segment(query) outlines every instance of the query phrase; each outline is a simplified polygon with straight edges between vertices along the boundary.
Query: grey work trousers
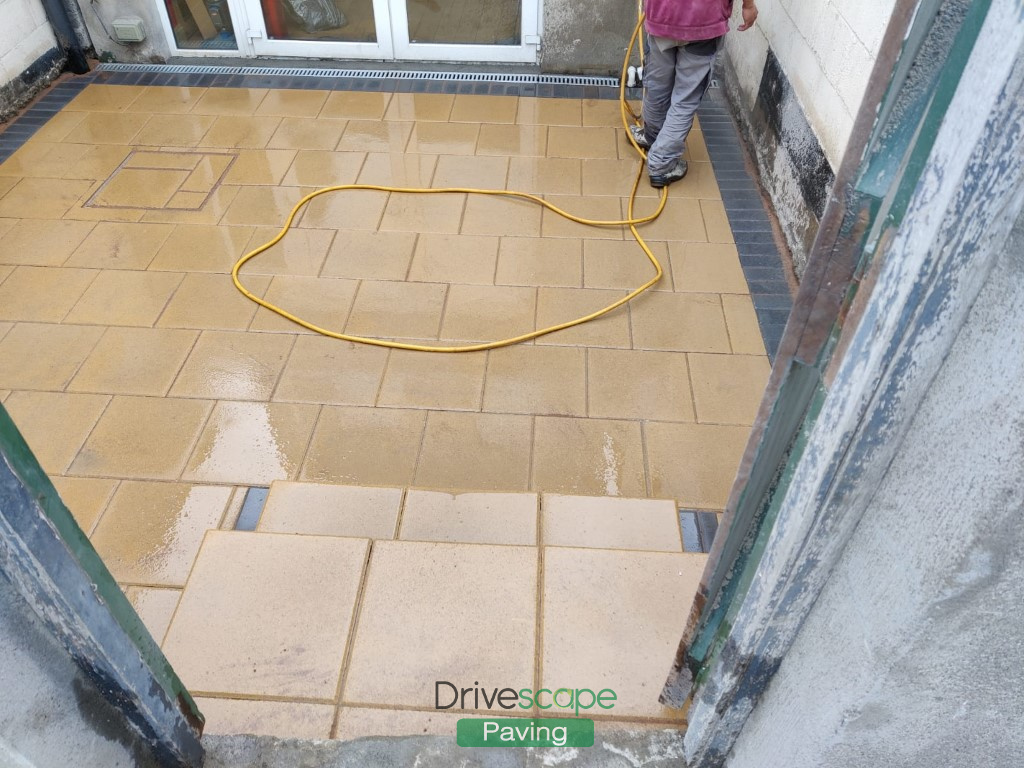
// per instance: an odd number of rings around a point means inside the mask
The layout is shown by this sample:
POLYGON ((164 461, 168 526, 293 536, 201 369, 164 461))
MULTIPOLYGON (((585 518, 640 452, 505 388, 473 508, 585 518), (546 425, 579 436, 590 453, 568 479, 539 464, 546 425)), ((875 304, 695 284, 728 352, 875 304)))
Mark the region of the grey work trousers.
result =
POLYGON ((662 52, 655 41, 651 40, 645 63, 643 82, 644 87, 643 114, 645 135, 651 146, 648 155, 648 170, 651 175, 664 174, 671 170, 682 156, 697 108, 710 83, 711 70, 721 38, 671 47, 662 52))

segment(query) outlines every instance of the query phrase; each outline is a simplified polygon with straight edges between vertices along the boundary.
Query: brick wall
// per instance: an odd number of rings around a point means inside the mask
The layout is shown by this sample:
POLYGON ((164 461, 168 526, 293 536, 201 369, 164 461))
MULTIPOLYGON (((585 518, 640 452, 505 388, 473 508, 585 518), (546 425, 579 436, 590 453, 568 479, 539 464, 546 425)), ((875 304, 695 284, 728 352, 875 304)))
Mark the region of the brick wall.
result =
POLYGON ((0 83, 7 84, 19 76, 38 59, 56 46, 55 38, 42 6, 39 0, 0 0, 0 79, 0 83))
MULTIPOLYGON (((840 163, 883 36, 896 0, 758 0, 760 14, 756 27, 744 33, 734 31, 728 36, 720 72, 737 116, 756 155, 764 186, 772 199, 791 250, 797 273, 801 274, 832 180, 832 173, 840 163)), ((736 0, 734 28, 739 25, 740 0, 736 0)))
POLYGON ((39 0, 0 0, 0 120, 7 119, 59 70, 63 57, 41 4, 39 0))

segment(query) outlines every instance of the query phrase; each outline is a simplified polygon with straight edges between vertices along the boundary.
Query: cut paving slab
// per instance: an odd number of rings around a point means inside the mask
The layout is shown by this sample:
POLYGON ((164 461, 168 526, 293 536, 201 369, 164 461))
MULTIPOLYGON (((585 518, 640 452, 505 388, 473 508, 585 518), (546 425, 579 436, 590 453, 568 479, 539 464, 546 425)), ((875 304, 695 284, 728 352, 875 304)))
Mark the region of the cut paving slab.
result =
POLYGON ((678 552, 682 551, 679 524, 675 504, 669 500, 628 499, 544 494, 543 499, 543 540, 546 545, 555 546, 678 552))
POLYGON ((438 541, 519 545, 535 545, 537 541, 537 520, 538 494, 473 493, 456 494, 410 489, 405 501, 400 538, 405 540, 438 541))
POLYGON ((394 537, 403 496, 403 489, 285 482, 273 482, 257 529, 267 532, 310 534, 346 537, 385 539, 394 537))

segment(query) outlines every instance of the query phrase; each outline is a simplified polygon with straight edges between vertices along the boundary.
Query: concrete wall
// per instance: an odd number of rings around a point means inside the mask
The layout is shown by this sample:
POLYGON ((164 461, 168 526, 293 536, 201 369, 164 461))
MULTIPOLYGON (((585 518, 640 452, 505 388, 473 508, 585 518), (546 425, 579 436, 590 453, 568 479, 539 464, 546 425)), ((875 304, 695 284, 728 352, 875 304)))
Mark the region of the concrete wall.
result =
POLYGON ((1024 399, 1018 383, 1024 379, 1024 220, 1022 216, 1004 255, 984 287, 868 511, 763 698, 747 722, 727 763, 730 768, 932 768, 941 764, 1013 768, 1024 764, 1024 734, 1019 717, 1024 708, 1024 527, 1024 399))
POLYGON ((170 55, 170 48, 161 22, 162 0, 79 0, 85 21, 92 39, 97 57, 102 61, 111 61, 135 63, 164 63, 170 55), (123 44, 114 41, 108 33, 113 19, 134 16, 143 20, 147 36, 146 40, 140 43, 123 44))
POLYGON ((106 768, 144 768, 155 765, 147 750, 123 724, 123 715, 113 710, 53 636, 47 631, 0 572, 0 692, 0 765, 21 768, 50 768, 66 766, 102 766, 106 768))
POLYGON ((55 37, 39 0, 0 0, 0 120, 7 119, 60 71, 63 59, 55 37))
POLYGON ((543 0, 541 70, 547 73, 560 74, 619 75, 627 44, 637 22, 637 7, 635 2, 622 2, 618 0, 591 0, 583 4, 576 0, 543 0))
MULTIPOLYGON (((792 251, 797 274, 802 275, 834 171, 838 168, 895 0, 758 0, 760 15, 756 26, 747 32, 729 34, 720 71, 737 116, 756 155, 764 186, 771 198, 792 251)), ((739 5, 737 1, 734 26, 739 24, 739 5)))

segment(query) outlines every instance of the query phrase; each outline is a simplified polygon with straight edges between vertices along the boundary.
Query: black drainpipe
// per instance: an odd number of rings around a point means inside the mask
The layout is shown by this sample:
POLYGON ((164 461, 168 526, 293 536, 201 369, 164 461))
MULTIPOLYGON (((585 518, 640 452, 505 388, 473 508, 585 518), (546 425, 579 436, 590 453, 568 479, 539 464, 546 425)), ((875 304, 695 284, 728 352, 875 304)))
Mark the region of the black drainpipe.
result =
POLYGON ((74 74, 84 74, 90 71, 84 50, 79 42, 67 10, 62 0, 40 0, 60 46, 65 52, 68 58, 67 65, 74 74))

